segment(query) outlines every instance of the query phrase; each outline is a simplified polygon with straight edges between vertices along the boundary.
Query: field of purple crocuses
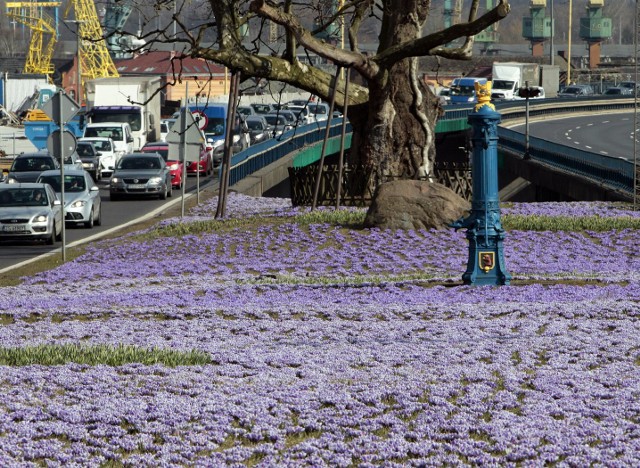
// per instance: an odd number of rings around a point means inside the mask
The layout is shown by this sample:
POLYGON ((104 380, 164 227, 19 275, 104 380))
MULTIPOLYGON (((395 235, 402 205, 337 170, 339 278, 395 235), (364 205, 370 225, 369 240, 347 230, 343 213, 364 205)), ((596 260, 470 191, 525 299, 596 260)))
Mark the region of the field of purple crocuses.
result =
MULTIPOLYGON (((262 467, 487 466, 638 466, 640 462, 640 237, 635 229, 600 231, 507 231, 504 247, 507 269, 514 279, 508 287, 461 286, 469 248, 463 231, 400 231, 348 228, 328 222, 298 223, 305 210, 291 207, 288 200, 230 195, 225 220, 213 222, 217 199, 202 203, 186 217, 167 220, 147 230, 92 244, 83 255, 55 269, 27 278, 18 286, 0 288, 0 343, 11 348, 48 344, 129 345, 146 348, 205 351, 211 358, 211 364, 173 367, 132 363, 120 366, 77 364, 0 366, 0 466, 258 466, 262 467), (188 226, 211 221, 211 229, 189 231, 188 226), (186 225, 185 233, 173 237, 171 228, 186 225)), ((534 203, 505 205, 502 215, 590 217, 637 217, 627 206, 602 203, 534 203)))

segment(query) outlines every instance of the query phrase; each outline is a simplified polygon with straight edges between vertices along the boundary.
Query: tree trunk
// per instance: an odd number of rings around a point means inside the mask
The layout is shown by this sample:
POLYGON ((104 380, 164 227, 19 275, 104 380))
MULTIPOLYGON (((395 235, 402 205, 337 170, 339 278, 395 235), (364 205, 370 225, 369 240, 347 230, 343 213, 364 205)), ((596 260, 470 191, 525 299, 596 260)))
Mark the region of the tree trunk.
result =
MULTIPOLYGON (((351 153, 352 163, 360 164, 372 172, 372 187, 376 187, 390 178, 414 179, 424 177, 432 178, 435 153, 434 127, 439 110, 439 102, 418 74, 416 57, 399 61, 389 69, 382 70, 377 79, 368 81, 369 100, 364 110, 361 105, 349 111, 349 116, 353 129, 353 136, 351 153)), ((425 17, 420 15, 421 1, 403 1, 403 6, 381 30, 381 48, 387 47, 419 37, 425 17), (407 17, 415 18, 416 22, 406 22, 407 17)))

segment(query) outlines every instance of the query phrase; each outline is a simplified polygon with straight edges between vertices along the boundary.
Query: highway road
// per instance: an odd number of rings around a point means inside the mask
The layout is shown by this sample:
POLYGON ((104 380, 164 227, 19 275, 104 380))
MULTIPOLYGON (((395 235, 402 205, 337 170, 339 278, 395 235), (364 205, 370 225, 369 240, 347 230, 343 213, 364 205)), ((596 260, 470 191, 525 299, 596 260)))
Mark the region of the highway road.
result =
MULTIPOLYGON (((108 179, 106 178, 99 181, 102 204, 102 225, 89 229, 67 225, 65 229, 65 246, 70 247, 105 236, 126 225, 145 220, 151 217, 161 217, 166 214, 169 208, 175 206, 180 210, 182 200, 181 191, 174 189, 172 197, 166 200, 150 199, 141 197, 111 202, 109 198, 108 179)), ((62 242, 57 242, 52 246, 47 246, 43 242, 23 241, 0 241, 0 274, 42 255, 59 252, 62 257, 62 242)), ((217 170, 212 177, 200 177, 200 190, 208 189, 208 192, 217 190, 218 184, 217 170)), ((196 196, 196 176, 190 176, 185 187, 186 196, 196 196)))
MULTIPOLYGON (((573 116, 562 119, 558 119, 538 121, 529 121, 529 136, 534 137, 539 137, 553 142, 604 155, 632 160, 634 156, 634 144, 633 139, 634 113, 616 113, 614 114, 578 116, 573 116)), ((509 127, 514 130, 525 133, 525 124, 509 127)))

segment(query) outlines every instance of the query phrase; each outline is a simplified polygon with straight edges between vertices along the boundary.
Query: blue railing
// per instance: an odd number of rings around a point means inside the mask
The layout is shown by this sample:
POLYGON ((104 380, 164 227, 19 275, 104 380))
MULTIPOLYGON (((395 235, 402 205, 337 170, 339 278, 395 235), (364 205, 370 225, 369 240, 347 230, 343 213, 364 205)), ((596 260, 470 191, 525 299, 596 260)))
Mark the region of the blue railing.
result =
MULTIPOLYGON (((539 138, 529 137, 529 152, 531 159, 571 174, 576 174, 589 179, 598 184, 617 190, 633 193, 633 164, 627 160, 584 151, 562 145, 549 142, 539 138)), ((248 176, 285 156, 298 151, 307 145, 323 141, 326 126, 320 124, 309 124, 292 130, 275 139, 268 140, 234 155, 231 161, 230 186, 248 176)), ((633 109, 635 105, 634 98, 623 98, 596 97, 576 99, 533 99, 529 101, 529 117, 575 112, 595 112, 607 110, 633 109)), ((500 127, 498 147, 519 154, 524 154, 525 144, 525 135, 500 127)), ((503 122, 510 120, 525 118, 525 100, 497 102, 496 108, 501 114, 503 122)), ((466 120, 473 107, 474 106, 447 106, 441 119, 452 120, 466 120)), ((331 126, 330 137, 340 136, 342 119, 334 119, 331 126)), ((351 132, 351 127, 348 123, 346 132, 351 132)))
MULTIPOLYGON (((634 175, 634 167, 633 162, 622 158, 608 156, 597 153, 590 152, 547 141, 543 139, 529 136, 529 155, 531 160, 542 163, 569 174, 581 176, 597 183, 602 186, 626 192, 633 193, 634 175)), ((498 128, 499 137, 498 146, 499 150, 506 150, 522 156, 525 152, 526 138, 524 134, 505 128, 498 128)))
MULTIPOLYGON (((231 165, 229 179, 229 186, 233 185, 248 176, 276 161, 309 145, 314 144, 323 140, 326 132, 326 122, 321 122, 296 127, 277 137, 265 141, 233 155, 231 159, 231 165)), ((342 118, 332 119, 329 134, 329 138, 341 135, 342 129, 342 118)), ((349 122, 346 127, 346 132, 352 132, 349 122)))
MULTIPOLYGON (((558 171, 588 179, 596 184, 615 191, 621 191, 629 195, 634 194, 634 163, 625 159, 582 150, 530 136, 529 141, 529 155, 531 160, 547 165, 558 171)), ((571 113, 585 113, 615 110, 632 110, 635 106, 635 100, 631 98, 594 97, 575 99, 534 99, 529 101, 529 116, 534 117, 571 113)), ((507 128, 498 127, 498 149, 518 155, 525 155, 525 135, 507 128)), ((501 114, 502 122, 526 118, 525 100, 496 102, 496 110, 501 114)), ((458 109, 453 106, 448 106, 442 118, 450 120, 465 119, 473 110, 473 106, 466 106, 462 109, 458 109)))

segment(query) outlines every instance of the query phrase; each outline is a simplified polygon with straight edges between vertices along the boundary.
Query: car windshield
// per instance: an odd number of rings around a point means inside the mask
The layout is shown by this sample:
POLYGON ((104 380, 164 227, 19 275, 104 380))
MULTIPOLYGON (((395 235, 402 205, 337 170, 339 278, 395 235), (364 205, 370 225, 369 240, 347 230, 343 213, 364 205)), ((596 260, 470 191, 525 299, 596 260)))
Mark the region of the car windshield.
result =
POLYGON ((473 86, 461 85, 451 89, 451 95, 456 96, 473 96, 475 93, 475 87, 473 86))
POLYGON ((76 149, 76 151, 80 157, 89 157, 94 155, 94 152, 91 144, 84 144, 78 143, 76 149))
POLYGON ((21 172, 42 171, 51 169, 55 168, 51 159, 42 157, 23 157, 15 160, 11 168, 11 172, 21 172))
POLYGON ((266 115, 265 118, 270 125, 278 125, 276 124, 284 125, 285 123, 284 117, 280 116, 272 115, 266 115))
POLYGON ((327 108, 323 107, 325 106, 315 105, 310 105, 309 108, 310 111, 316 114, 327 114, 327 108))
POLYGON ((30 189, 20 188, 2 188, 0 191, 0 207, 21 206, 44 206, 48 204, 46 192, 43 188, 30 189))
POLYGON ((494 80, 492 84, 492 88, 495 89, 510 89, 514 86, 514 81, 502 80, 494 80))
POLYGON ((123 139, 122 129, 118 127, 86 127, 84 135, 86 137, 101 137, 110 138, 116 141, 119 141, 123 139))
POLYGON ((286 120, 290 122, 295 122, 296 120, 296 116, 291 112, 280 112, 279 116, 280 115, 283 116, 285 119, 286 120))
POLYGON ((580 93, 581 89, 582 88, 574 87, 568 87, 562 92, 565 94, 576 94, 580 93))
POLYGON ((110 141, 108 140, 98 140, 93 142, 94 147, 99 151, 109 152, 112 151, 112 146, 110 141))
MULTIPOLYGON (((65 175, 65 192, 75 193, 84 191, 86 188, 85 178, 81 175, 65 175)), ((45 176, 41 176, 38 180, 39 183, 47 183, 53 188, 55 192, 59 193, 61 192, 60 181, 60 175, 47 175, 45 176)))
POLYGON ((252 130, 263 130, 264 128, 264 126, 262 122, 253 120, 249 120, 246 122, 249 129, 252 130))
POLYGON ((141 158, 125 158, 121 159, 118 165, 118 169, 133 170, 160 169, 160 161, 156 158, 148 157, 141 158))
POLYGON ((169 151, 168 146, 156 147, 158 146, 154 147, 144 147, 142 148, 142 152, 149 153, 156 153, 160 154, 165 161, 167 161, 169 151))

